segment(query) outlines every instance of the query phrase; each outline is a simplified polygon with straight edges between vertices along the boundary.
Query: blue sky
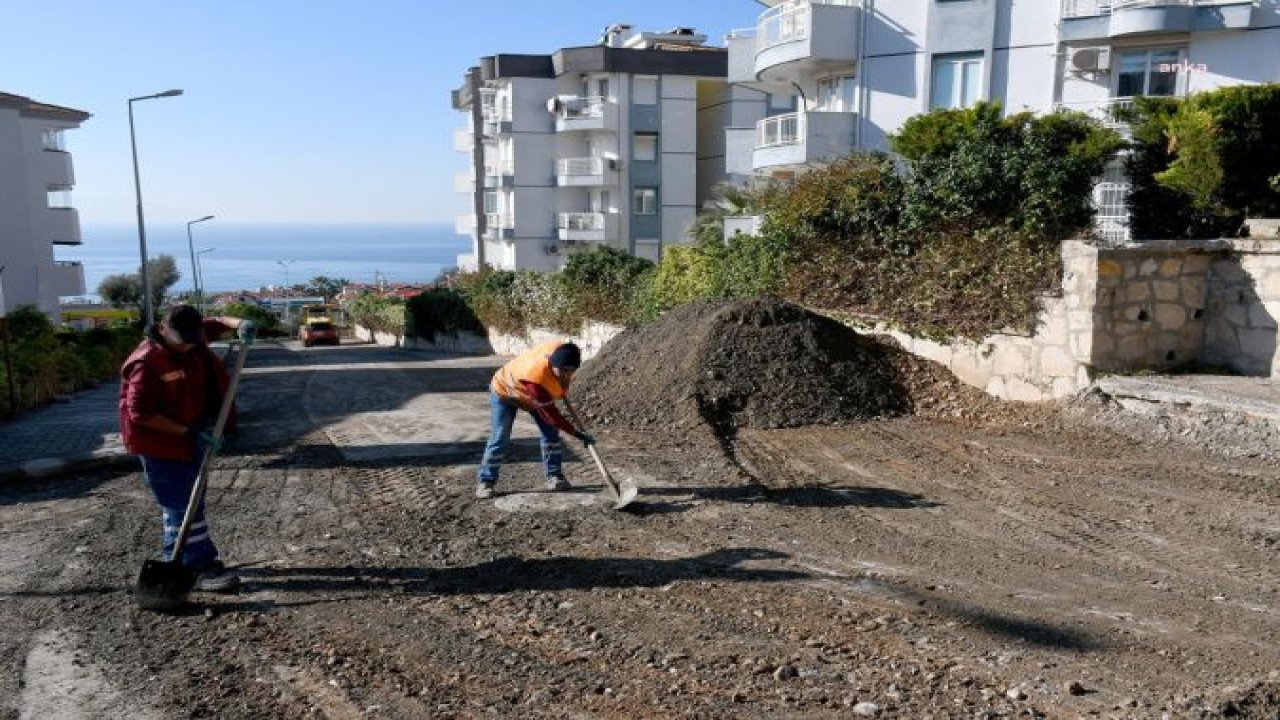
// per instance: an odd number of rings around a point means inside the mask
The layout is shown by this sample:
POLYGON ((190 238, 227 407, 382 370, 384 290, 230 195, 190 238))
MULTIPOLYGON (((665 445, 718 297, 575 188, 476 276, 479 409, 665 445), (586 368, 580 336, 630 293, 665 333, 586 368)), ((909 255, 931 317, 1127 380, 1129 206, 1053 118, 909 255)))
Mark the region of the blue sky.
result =
POLYGON ((134 103, 147 224, 181 222, 214 213, 220 221, 250 223, 451 222, 459 204, 453 194, 453 177, 466 161, 452 150, 451 132, 464 118, 449 107, 449 92, 478 57, 499 52, 543 53, 564 46, 593 44, 607 25, 622 21, 652 31, 687 25, 709 34, 709 42, 720 45, 727 30, 752 24, 761 6, 750 0, 496 0, 454 3, 436 0, 60 0, 56 3, 8 2, 0 15, 9 31, 0 47, 0 90, 86 111, 95 115, 66 139, 74 157, 77 185, 71 197, 85 225, 135 222, 126 99, 180 87, 184 96, 134 103))

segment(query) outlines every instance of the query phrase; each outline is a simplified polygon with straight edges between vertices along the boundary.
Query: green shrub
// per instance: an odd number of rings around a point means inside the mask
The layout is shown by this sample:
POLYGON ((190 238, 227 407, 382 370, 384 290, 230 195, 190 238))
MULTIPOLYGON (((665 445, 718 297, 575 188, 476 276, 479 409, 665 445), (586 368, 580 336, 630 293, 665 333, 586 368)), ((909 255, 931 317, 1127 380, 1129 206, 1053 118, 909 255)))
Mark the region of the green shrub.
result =
POLYGON ((406 304, 410 334, 435 341, 438 334, 455 335, 460 331, 483 332, 483 326, 468 304, 466 296, 458 290, 449 288, 441 288, 426 291, 409 299, 406 304))
POLYGON ((386 297, 367 293, 359 296, 347 303, 346 309, 349 316, 354 323, 376 332, 386 333, 403 337, 407 327, 406 306, 404 300, 398 297, 386 297))
POLYGON ((1133 189, 1130 195, 1131 225, 1135 238, 1143 239, 1233 236, 1238 232, 1245 217, 1280 217, 1280 193, 1270 182, 1280 171, 1280 122, 1280 84, 1228 87, 1179 99, 1167 98, 1139 98, 1131 117, 1135 148, 1126 165, 1133 189))
MULTIPOLYGON (((141 339, 140 331, 130 326, 81 332, 56 329, 44 314, 29 305, 14 309, 4 320, 9 332, 9 361, 12 367, 16 406, 19 412, 41 406, 61 394, 73 392, 117 377, 122 363, 141 339)), ((0 363, 0 408, 9 409, 9 382, 4 363, 0 363)))
POLYGON ((281 332, 279 319, 271 310, 255 303, 234 303, 221 308, 220 314, 250 320, 256 327, 260 336, 278 336, 281 332))
POLYGON ((634 300, 638 285, 655 267, 650 261, 632 256, 610 247, 598 246, 589 250, 571 253, 560 276, 561 286, 571 300, 574 318, 589 319, 618 324, 628 322, 636 312, 634 300))

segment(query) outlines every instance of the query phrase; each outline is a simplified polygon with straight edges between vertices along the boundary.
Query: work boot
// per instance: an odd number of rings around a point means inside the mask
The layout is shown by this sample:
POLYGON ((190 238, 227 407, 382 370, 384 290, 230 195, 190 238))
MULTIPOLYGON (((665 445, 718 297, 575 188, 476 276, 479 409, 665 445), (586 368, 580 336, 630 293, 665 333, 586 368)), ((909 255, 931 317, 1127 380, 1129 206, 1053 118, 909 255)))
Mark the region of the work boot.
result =
POLYGON ((240 577, 226 569, 222 561, 218 560, 207 567, 198 574, 194 588, 196 591, 220 593, 233 591, 240 587, 241 581, 240 577))
POLYGON ((570 489, 571 485, 563 475, 552 475, 547 477, 546 486, 548 491, 561 491, 570 489))
POLYGON ((477 483, 475 491, 475 497, 481 499, 487 499, 493 497, 495 493, 494 484, 495 483, 482 481, 477 483))

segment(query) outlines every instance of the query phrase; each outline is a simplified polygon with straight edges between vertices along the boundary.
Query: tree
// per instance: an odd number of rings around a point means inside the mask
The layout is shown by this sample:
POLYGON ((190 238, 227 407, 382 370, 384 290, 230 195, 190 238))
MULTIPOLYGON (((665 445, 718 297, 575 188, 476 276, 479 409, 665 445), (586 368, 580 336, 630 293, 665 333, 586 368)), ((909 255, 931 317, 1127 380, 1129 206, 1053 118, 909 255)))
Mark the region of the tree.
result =
POLYGON ((343 287, 349 284, 348 280, 344 278, 331 278, 327 276, 316 276, 307 283, 304 290, 307 294, 318 295, 322 296, 326 302, 332 302, 333 298, 341 292, 343 287))
POLYGON ((139 276, 132 274, 115 274, 106 277, 101 281, 97 289, 98 295, 106 302, 118 309, 130 306, 136 307, 140 305, 142 291, 139 276))
MULTIPOLYGON (((98 286, 98 294, 106 302, 117 308, 132 306, 142 311, 143 307, 143 292, 140 274, 116 274, 104 278, 98 286)), ((169 290, 181 277, 173 257, 165 253, 156 258, 148 260, 147 264, 152 296, 152 308, 159 308, 169 290)))
POLYGON ((171 255, 161 254, 156 258, 147 260, 147 271, 152 297, 152 308, 160 308, 169 290, 181 277, 175 260, 171 255))

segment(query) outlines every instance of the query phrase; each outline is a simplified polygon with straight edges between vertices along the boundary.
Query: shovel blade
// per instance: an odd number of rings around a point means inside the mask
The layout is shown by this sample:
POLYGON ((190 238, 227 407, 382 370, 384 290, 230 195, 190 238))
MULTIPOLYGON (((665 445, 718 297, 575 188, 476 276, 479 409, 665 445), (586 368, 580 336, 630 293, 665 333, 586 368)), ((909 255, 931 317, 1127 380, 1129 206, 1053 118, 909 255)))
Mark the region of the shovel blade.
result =
POLYGON ((134 590, 134 597, 139 607, 145 610, 162 611, 170 611, 183 606, 196 581, 196 573, 183 565, 178 561, 166 561, 155 559, 148 559, 144 563, 137 579, 134 590))
POLYGON ((614 492, 615 488, 611 486, 607 492, 613 501, 613 509, 617 510, 625 507, 635 500, 638 495, 639 489, 637 485, 631 479, 625 478, 617 483, 616 492, 614 492))

